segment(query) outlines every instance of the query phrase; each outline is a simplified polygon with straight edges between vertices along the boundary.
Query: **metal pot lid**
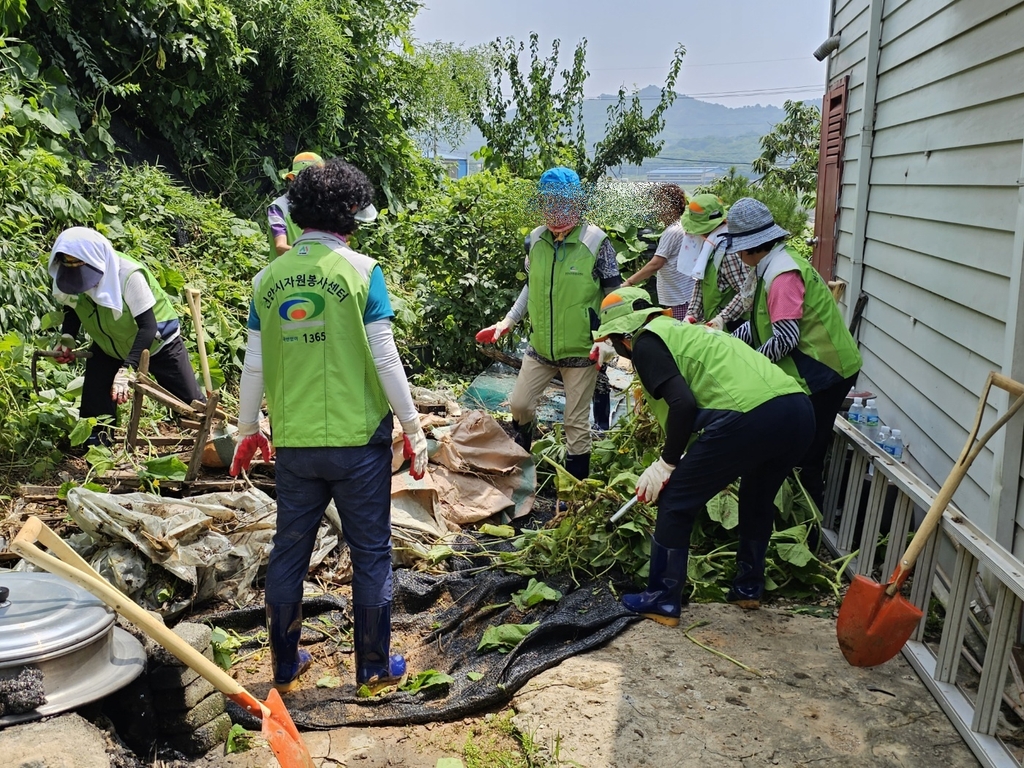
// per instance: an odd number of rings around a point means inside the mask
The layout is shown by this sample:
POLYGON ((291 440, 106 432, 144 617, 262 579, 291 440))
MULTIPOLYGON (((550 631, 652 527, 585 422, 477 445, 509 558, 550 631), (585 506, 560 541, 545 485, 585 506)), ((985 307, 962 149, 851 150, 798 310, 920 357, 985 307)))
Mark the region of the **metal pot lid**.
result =
POLYGON ((0 606, 0 667, 19 666, 32 663, 61 654, 87 643, 108 632, 115 619, 113 612, 101 601, 82 588, 55 575, 41 572, 2 572, 0 576, 0 586, 8 587, 10 591, 7 601, 0 606))

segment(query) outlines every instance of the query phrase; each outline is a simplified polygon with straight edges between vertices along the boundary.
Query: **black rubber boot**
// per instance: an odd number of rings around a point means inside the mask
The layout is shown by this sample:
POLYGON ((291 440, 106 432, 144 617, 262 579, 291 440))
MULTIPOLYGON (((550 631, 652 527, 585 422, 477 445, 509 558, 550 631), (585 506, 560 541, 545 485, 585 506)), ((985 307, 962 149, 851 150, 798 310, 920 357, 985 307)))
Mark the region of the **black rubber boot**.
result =
POLYGON ((764 591, 765 576, 764 575, 766 554, 769 542, 748 540, 740 538, 737 556, 737 573, 726 598, 727 602, 746 610, 757 610, 760 606, 760 601, 764 591))
POLYGON ((532 447, 533 431, 533 421, 523 424, 519 424, 514 418, 511 423, 515 431, 514 442, 522 447, 529 453, 532 447))
POLYGON ((285 604, 267 604, 266 609, 273 673, 273 685, 280 693, 286 693, 298 687, 298 677, 308 669, 311 663, 311 657, 308 652, 299 648, 302 619, 302 603, 298 602, 285 604))
POLYGON ((610 429, 610 414, 611 408, 610 391, 601 391, 595 390, 592 401, 595 430, 602 435, 610 429))
POLYGON ((354 646, 356 666, 356 681, 358 686, 375 680, 380 683, 399 678, 406 673, 406 662, 401 655, 390 653, 391 615, 391 602, 378 606, 354 606, 354 646))
POLYGON ((566 458, 565 466, 566 470, 578 480, 586 480, 589 476, 590 462, 591 454, 589 453, 576 455, 568 454, 566 458))
POLYGON ((682 606, 688 605, 688 597, 683 594, 686 582, 688 555, 688 548, 670 549, 662 546, 652 536, 649 583, 647 590, 641 593, 623 595, 621 601, 628 609, 667 626, 675 626, 679 625, 682 606))

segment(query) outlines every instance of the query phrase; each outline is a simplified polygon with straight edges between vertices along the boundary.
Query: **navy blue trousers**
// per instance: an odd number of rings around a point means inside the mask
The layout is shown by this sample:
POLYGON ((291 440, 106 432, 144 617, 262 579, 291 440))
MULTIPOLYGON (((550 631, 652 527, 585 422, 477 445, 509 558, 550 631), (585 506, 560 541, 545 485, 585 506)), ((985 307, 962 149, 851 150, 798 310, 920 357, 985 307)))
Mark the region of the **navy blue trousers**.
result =
POLYGON ((706 429, 682 458, 659 497, 655 537, 662 546, 670 548, 687 548, 694 523, 708 501, 736 479, 740 478, 738 531, 741 538, 754 541, 765 541, 771 537, 775 515, 774 499, 783 482, 804 455, 815 435, 815 415, 810 399, 804 394, 792 394, 773 399, 725 424, 706 429))
POLYGON ((366 446, 325 448, 277 448, 276 455, 277 526, 270 555, 266 582, 266 603, 272 604, 301 602, 302 586, 308 569, 321 519, 331 499, 335 501, 353 565, 353 604, 361 606, 375 606, 390 602, 392 594, 391 540, 391 433, 392 417, 389 413, 366 446))

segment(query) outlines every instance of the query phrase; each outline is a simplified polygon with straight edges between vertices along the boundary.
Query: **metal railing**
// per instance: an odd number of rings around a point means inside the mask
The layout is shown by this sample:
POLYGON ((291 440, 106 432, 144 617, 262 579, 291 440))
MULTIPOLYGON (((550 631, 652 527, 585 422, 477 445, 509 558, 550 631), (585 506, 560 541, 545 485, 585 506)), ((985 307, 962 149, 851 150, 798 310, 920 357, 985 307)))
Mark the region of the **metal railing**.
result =
MULTIPOLYGON (((945 613, 941 638, 935 651, 924 641, 926 620, 922 621, 903 649, 903 653, 984 767, 1017 768, 1020 764, 995 734, 1024 601, 1024 564, 974 525, 951 503, 943 513, 938 533, 931 538, 916 565, 908 599, 927 615, 933 595, 944 603, 945 613), (957 682, 957 675, 971 612, 971 603, 980 593, 979 569, 995 593, 977 692, 972 699, 957 682), (948 574, 939 565, 939 550, 955 551, 955 562, 948 574)), ((887 581, 903 552, 916 508, 927 510, 938 493, 840 417, 836 421, 833 448, 826 472, 826 493, 823 514, 824 542, 836 557, 846 556, 859 548, 846 573, 872 577, 880 535, 888 533, 888 544, 880 576, 887 581), (894 488, 896 493, 889 524, 883 523, 894 488)))

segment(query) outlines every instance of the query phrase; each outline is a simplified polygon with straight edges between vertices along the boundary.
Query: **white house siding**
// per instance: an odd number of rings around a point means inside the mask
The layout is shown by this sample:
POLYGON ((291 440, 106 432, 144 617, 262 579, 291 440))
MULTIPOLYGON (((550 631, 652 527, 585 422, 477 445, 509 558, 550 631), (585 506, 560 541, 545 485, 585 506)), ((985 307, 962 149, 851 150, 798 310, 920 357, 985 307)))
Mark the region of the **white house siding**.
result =
MULTIPOLYGON (((862 288, 869 296, 859 334, 865 364, 860 385, 878 393, 882 420, 903 430, 912 466, 937 484, 944 480, 966 439, 988 371, 1003 369, 1007 323, 1017 324, 1010 295, 1024 125, 1024 3, 993 0, 886 0, 883 5, 862 288)), ((868 0, 836 3, 834 31, 842 30, 841 51, 852 43, 853 50, 832 56, 830 77, 849 74, 851 91, 866 75, 868 0)), ((851 97, 841 209, 838 272, 845 280, 852 271, 854 202, 863 104, 851 97)), ((978 458, 954 500, 973 519, 995 535, 999 527, 990 512, 989 497, 996 460, 989 448, 978 458)), ((996 410, 990 408, 983 427, 990 423, 996 410)))

